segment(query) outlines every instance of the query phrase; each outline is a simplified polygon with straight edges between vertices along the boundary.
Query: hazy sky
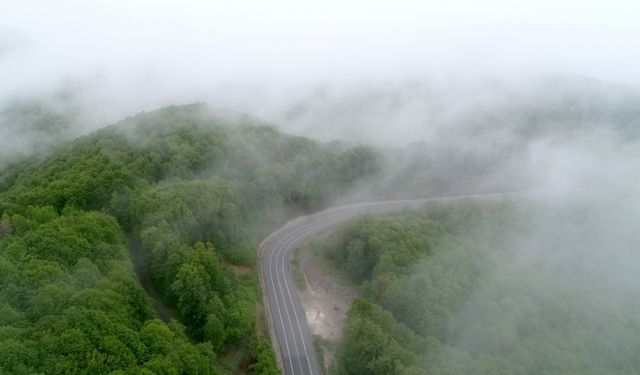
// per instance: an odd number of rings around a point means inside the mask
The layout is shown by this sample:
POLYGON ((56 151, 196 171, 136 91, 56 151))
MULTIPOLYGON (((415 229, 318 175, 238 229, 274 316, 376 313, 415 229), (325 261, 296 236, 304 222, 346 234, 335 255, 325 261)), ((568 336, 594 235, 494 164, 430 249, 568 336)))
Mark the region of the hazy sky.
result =
POLYGON ((126 82, 160 90, 187 90, 221 82, 274 82, 291 83, 329 78, 334 80, 421 75, 482 73, 504 75, 554 72, 579 74, 637 85, 640 81, 640 23, 636 20, 640 10, 639 1, 547 1, 374 1, 160 1, 66 0, 58 1, 2 0, 0 15, 0 89, 4 93, 70 80, 90 78, 116 84, 126 82))

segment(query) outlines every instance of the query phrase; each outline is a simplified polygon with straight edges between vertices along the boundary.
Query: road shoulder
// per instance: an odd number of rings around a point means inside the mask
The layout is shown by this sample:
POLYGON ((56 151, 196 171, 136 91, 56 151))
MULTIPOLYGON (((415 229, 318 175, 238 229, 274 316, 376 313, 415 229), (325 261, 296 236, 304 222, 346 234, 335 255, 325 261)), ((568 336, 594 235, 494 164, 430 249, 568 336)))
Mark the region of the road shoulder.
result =
POLYGON ((304 279, 304 286, 298 289, 298 291, 311 333, 314 337, 314 342, 325 371, 330 367, 334 360, 336 346, 341 342, 346 315, 357 295, 357 291, 326 271, 320 258, 323 255, 316 253, 310 244, 305 244, 297 250, 298 256, 293 258, 298 262, 292 266, 297 267, 304 279))

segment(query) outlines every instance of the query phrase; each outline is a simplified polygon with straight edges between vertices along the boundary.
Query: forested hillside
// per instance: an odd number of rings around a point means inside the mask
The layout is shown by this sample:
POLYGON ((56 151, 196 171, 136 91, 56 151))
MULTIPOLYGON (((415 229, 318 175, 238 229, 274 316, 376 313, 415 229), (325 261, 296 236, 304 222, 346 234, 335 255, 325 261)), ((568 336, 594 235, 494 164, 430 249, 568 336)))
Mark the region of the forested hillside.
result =
POLYGON ((6 101, 0 101, 0 169, 5 169, 9 164, 18 162, 29 156, 36 154, 43 155, 53 146, 72 139, 74 133, 81 131, 77 127, 77 115, 70 104, 57 96, 47 99, 27 97, 21 97, 6 101))
POLYGON ((319 143, 305 138, 289 136, 249 119, 233 120, 213 117, 200 105, 167 108, 133 117, 58 147, 48 157, 36 156, 14 164, 0 173, 0 374, 129 374, 152 373, 179 374, 210 374, 242 368, 260 373, 277 373, 271 348, 256 325, 260 292, 254 267, 256 243, 260 237, 292 215, 322 207, 332 197, 379 172, 379 155, 371 148, 319 143), (155 303, 174 313, 168 325, 158 319, 153 307, 155 303), (151 281, 145 289, 157 291, 160 301, 152 301, 138 279, 151 281))
POLYGON ((566 153, 596 154, 610 146, 618 153, 622 144, 636 144, 640 138, 640 92, 636 88, 578 76, 556 74, 542 76, 517 82, 497 79, 449 81, 427 80, 369 81, 365 84, 352 86, 326 85, 295 101, 281 117, 286 126, 300 133, 329 138, 359 139, 387 147, 388 171, 383 180, 369 187, 373 195, 394 198, 442 195, 489 193, 547 187, 551 178, 547 175, 564 162, 566 153))
POLYGON ((640 307, 637 283, 637 258, 633 253, 639 242, 632 214, 638 206, 627 199, 626 207, 611 212, 612 202, 591 201, 589 205, 563 197, 565 202, 554 201, 433 203, 418 211, 356 219, 335 235, 329 243, 315 245, 352 281, 360 286, 361 295, 348 314, 344 340, 339 349, 336 372, 342 374, 637 374, 640 367, 640 307))

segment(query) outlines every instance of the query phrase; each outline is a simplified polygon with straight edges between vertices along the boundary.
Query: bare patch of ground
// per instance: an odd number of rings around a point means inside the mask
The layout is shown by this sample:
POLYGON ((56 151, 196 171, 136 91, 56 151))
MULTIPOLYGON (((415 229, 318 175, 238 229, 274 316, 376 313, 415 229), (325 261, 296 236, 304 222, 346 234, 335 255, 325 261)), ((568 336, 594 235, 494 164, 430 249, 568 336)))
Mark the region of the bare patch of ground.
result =
POLYGON ((307 246, 299 250, 297 266, 304 278, 304 288, 300 288, 299 292, 303 306, 312 335, 320 338, 325 344, 321 345, 325 370, 330 366, 334 358, 334 348, 342 339, 344 324, 346 319, 346 315, 358 293, 354 289, 340 283, 337 279, 327 273, 320 262, 307 246))

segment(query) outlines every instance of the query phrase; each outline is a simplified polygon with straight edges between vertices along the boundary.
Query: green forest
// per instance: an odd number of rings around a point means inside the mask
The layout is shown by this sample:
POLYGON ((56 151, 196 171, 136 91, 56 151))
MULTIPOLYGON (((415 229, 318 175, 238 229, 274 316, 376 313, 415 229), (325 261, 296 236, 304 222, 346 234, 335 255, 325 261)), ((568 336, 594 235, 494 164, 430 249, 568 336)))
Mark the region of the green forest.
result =
POLYGON ((360 296, 348 313, 344 340, 339 346, 334 371, 339 374, 637 374, 640 370, 640 301, 636 284, 637 264, 629 254, 637 245, 632 213, 636 206, 628 205, 627 212, 611 210, 612 202, 602 204, 578 202, 563 196, 564 201, 552 200, 524 202, 504 200, 433 202, 418 210, 392 214, 361 217, 352 221, 326 241, 314 243, 316 250, 336 266, 340 274, 358 286, 360 296))
POLYGON ((283 134, 274 128, 243 116, 235 119, 214 117, 198 103, 143 113, 28 158, 17 158, 0 171, 0 374, 212 374, 239 371, 266 374, 278 373, 259 307, 262 301, 255 267, 257 242, 289 217, 323 208, 332 198, 361 181, 374 177, 380 168, 380 154, 370 147, 325 143, 283 134))

